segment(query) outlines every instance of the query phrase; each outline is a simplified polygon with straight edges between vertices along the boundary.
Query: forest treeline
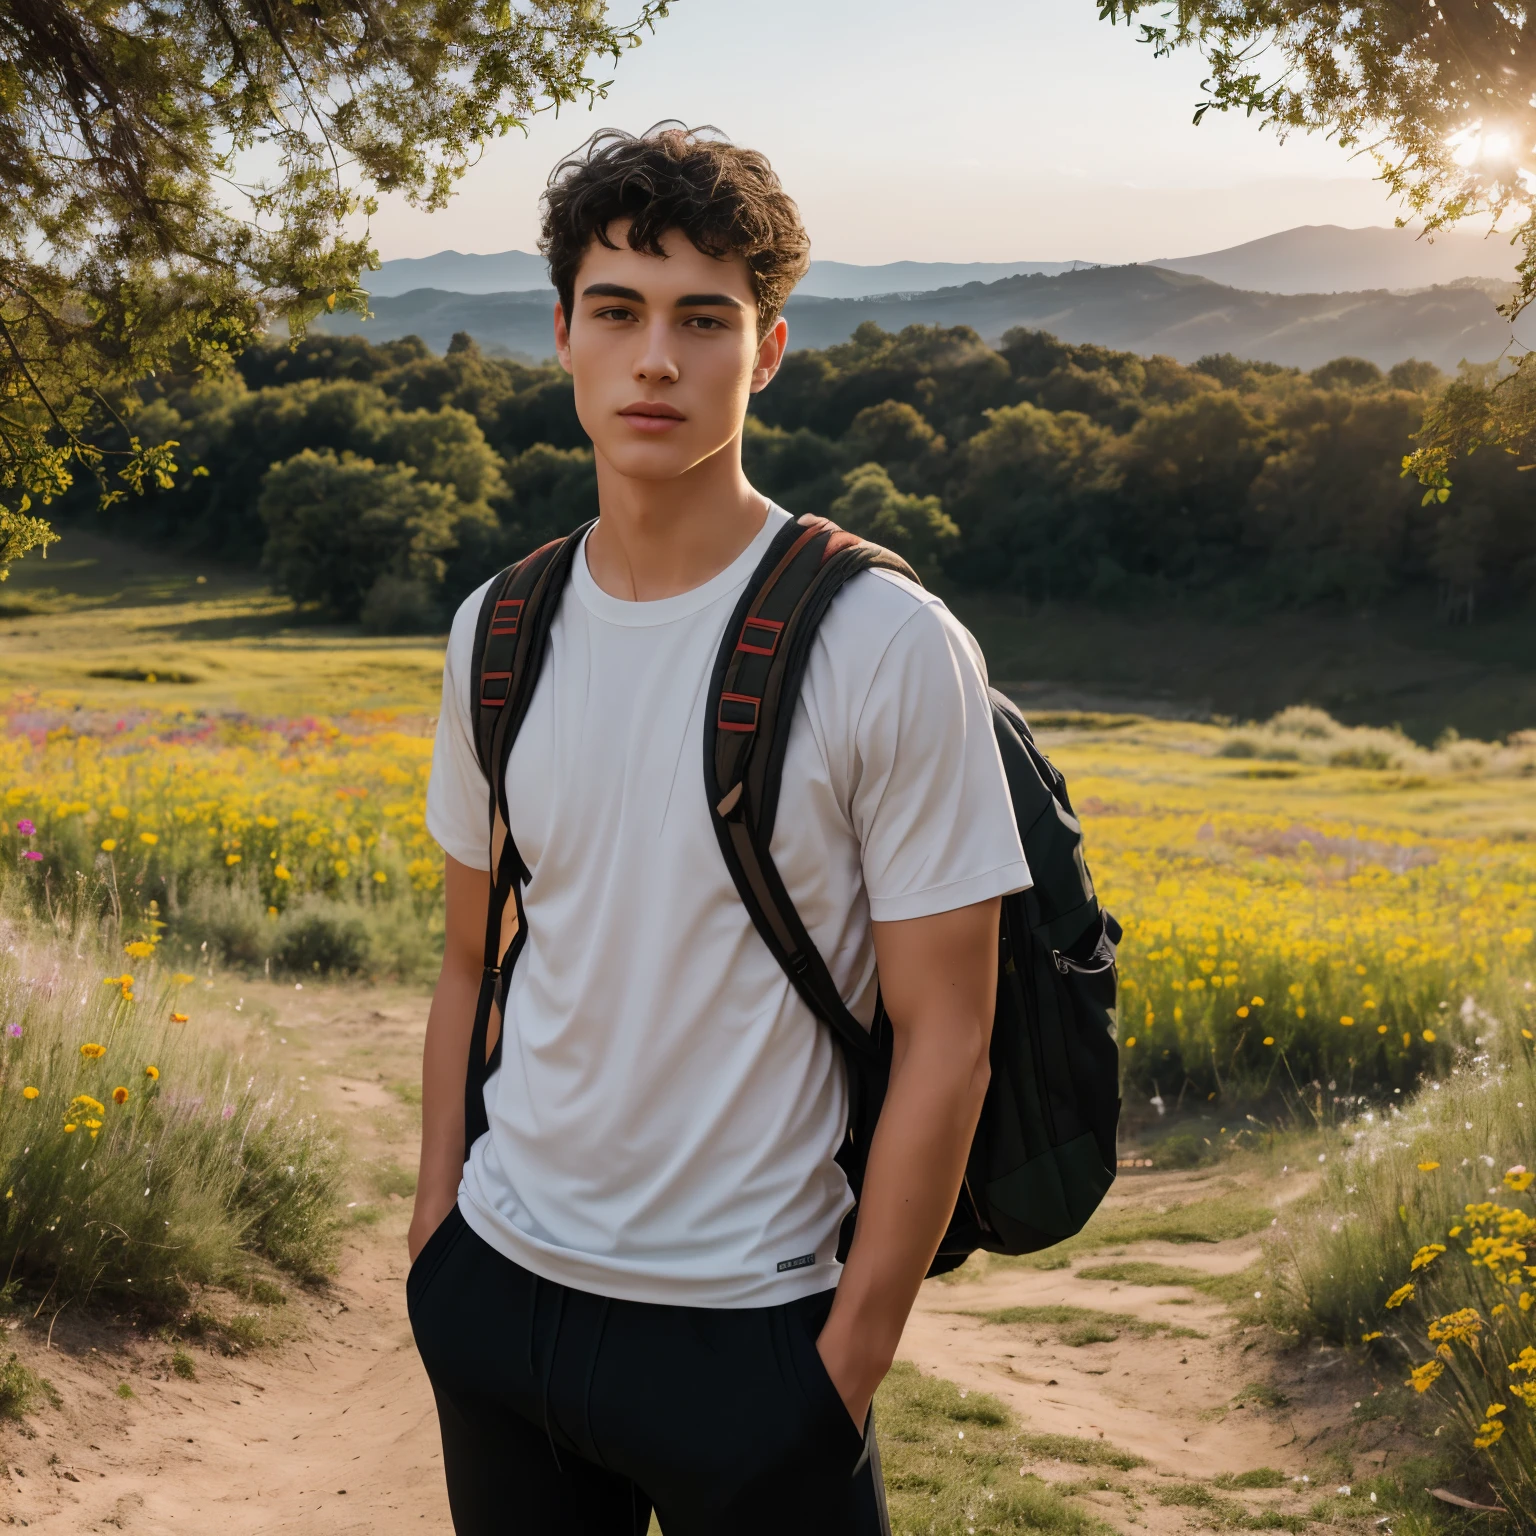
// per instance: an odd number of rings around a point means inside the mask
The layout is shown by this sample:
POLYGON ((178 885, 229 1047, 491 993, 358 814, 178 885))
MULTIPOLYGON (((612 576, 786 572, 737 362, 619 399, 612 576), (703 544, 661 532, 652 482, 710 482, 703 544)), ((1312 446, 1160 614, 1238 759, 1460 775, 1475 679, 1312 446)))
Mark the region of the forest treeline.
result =
MULTIPOLYGON (((905 554, 921 570, 963 589, 1116 604, 1187 599, 1255 607, 1365 606, 1410 593, 1448 620, 1536 602, 1536 486, 1505 453, 1483 452, 1460 464, 1449 501, 1429 500, 1400 467, 1426 407, 1448 380, 1431 364, 1408 360, 1387 371, 1347 357, 1307 373, 1221 354, 1188 366, 1015 329, 996 350, 967 328, 912 327, 894 335, 867 324, 840 346, 791 353, 748 419, 744 458, 751 481, 794 513, 822 513, 905 554)), ((590 447, 576 417, 570 381, 556 368, 487 357, 463 334, 439 357, 414 338, 377 345, 349 336, 251 348, 225 379, 157 385, 131 423, 141 439, 177 441, 175 486, 94 511, 82 496, 70 516, 216 558, 264 566, 278 590, 381 632, 438 627, 462 596, 506 562, 596 513, 596 483, 590 447)))

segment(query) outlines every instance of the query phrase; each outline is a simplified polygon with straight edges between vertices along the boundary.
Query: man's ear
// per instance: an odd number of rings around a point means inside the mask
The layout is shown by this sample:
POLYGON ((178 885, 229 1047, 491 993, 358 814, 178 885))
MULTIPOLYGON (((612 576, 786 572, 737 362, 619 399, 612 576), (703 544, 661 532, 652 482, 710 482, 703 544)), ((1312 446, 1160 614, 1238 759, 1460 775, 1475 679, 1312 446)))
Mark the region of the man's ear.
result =
POLYGON ((554 337, 557 358, 562 369, 569 374, 573 373, 570 348, 569 326, 562 304, 557 301, 553 311, 554 337))
POLYGON ((751 393, 761 392, 777 373, 787 348, 787 323, 781 316, 760 342, 751 382, 751 393))

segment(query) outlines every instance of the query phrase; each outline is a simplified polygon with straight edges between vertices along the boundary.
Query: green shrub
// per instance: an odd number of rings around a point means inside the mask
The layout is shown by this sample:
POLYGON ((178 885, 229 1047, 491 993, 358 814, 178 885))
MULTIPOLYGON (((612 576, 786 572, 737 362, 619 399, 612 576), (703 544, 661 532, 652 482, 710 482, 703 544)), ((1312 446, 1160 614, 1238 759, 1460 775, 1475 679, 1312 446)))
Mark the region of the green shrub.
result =
POLYGON ((298 974, 351 975, 368 969, 372 951, 367 925, 358 914, 337 903, 323 900, 310 900, 281 917, 271 953, 275 965, 285 972, 298 974))
POLYGON ((49 1382, 23 1364, 13 1351, 0 1369, 0 1419, 19 1420, 42 1400, 59 1407, 58 1394, 49 1382))
POLYGON ((255 1253, 305 1279, 327 1272, 336 1246, 341 1156, 312 1116, 301 1115, 290 1099, 199 1039, 195 1024, 172 1019, 180 988, 151 962, 132 987, 102 985, 103 961, 79 960, 69 950, 20 947, 0 959, 0 1087, 0 1188, 0 1271, 61 1301, 100 1298, 166 1316, 185 1305, 192 1285, 221 1282, 244 1271, 255 1253))
POLYGON ((208 957, 217 963, 239 967, 260 967, 270 954, 273 937, 272 924, 258 889, 251 879, 228 882, 211 873, 194 877, 185 893, 177 892, 167 906, 178 953, 208 957))

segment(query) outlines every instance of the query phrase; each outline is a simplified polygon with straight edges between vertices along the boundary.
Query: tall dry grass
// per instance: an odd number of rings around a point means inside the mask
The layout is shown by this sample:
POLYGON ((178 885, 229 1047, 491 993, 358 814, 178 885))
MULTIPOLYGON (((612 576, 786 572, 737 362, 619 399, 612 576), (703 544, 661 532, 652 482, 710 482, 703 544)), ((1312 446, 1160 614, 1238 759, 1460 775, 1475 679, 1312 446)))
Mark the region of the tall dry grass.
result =
POLYGON ((50 1298, 50 1306, 96 1299, 157 1315, 184 1306, 194 1285, 239 1282, 262 1260, 305 1280, 330 1269, 338 1237, 340 1153, 318 1121, 239 1058, 206 1043, 178 1005, 193 977, 165 971, 154 957, 111 956, 81 931, 72 937, 36 937, 15 920, 0 921, 0 1287, 50 1298))
POLYGON ((1409 1387, 1445 1408, 1451 1438, 1471 1476, 1486 1478, 1529 1530, 1536 1526, 1536 1174, 1536 1063, 1522 1037, 1467 1057, 1404 1104, 1368 1114, 1347 1128, 1345 1149, 1329 1153, 1319 1197, 1285 1211, 1269 1247, 1276 1320, 1305 1332, 1371 1350, 1409 1387))

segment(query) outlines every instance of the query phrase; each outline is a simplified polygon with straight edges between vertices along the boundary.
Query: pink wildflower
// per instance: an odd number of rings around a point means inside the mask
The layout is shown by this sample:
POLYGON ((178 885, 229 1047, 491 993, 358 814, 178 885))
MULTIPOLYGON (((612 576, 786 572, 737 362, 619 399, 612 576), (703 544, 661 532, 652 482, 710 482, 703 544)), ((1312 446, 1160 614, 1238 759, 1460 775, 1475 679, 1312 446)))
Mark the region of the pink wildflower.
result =
POLYGON ((17 821, 16 826, 17 831, 25 836, 31 836, 35 834, 37 829, 33 821, 27 818, 23 818, 17 821))
POLYGON ((23 852, 22 856, 25 860, 32 861, 40 861, 43 856, 40 851, 33 849, 28 849, 23 852))

